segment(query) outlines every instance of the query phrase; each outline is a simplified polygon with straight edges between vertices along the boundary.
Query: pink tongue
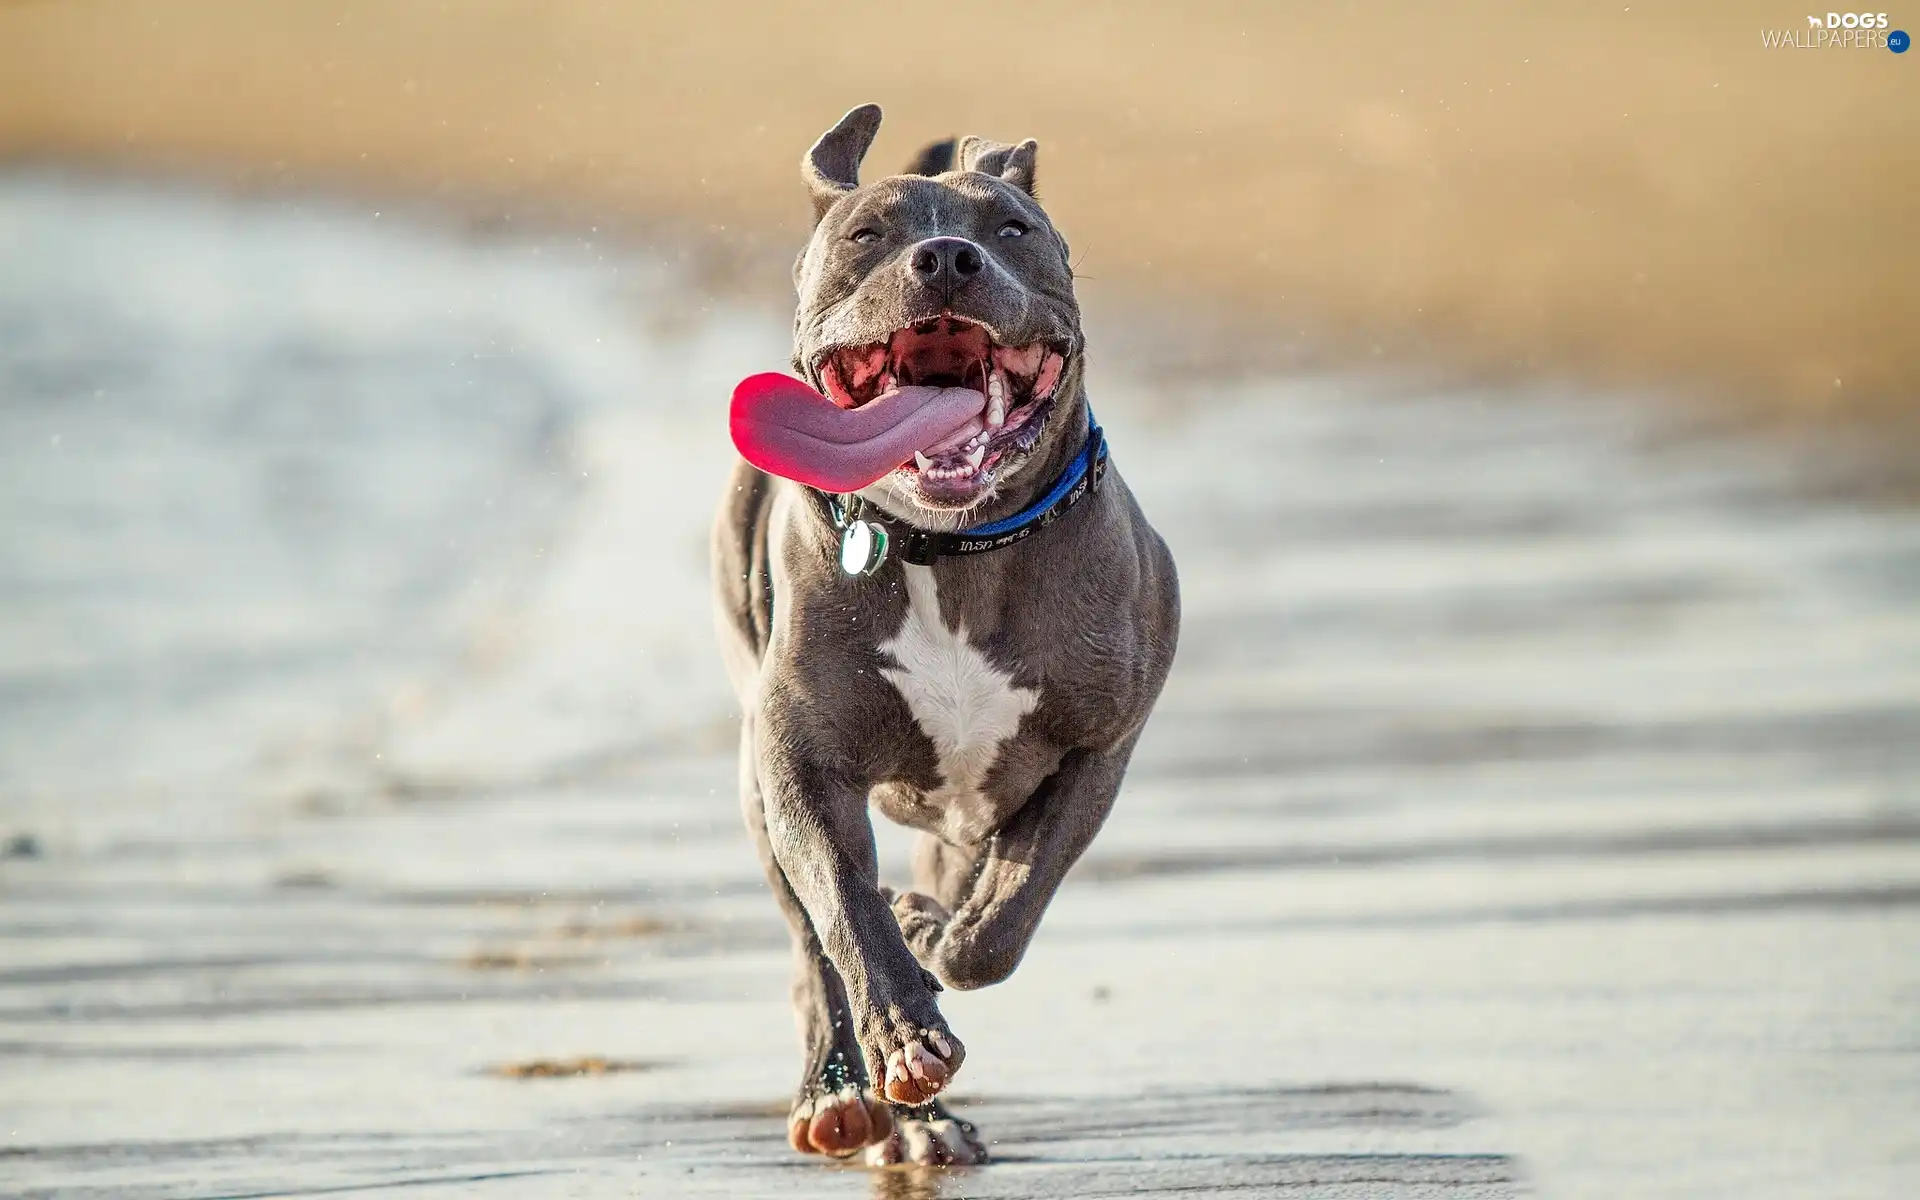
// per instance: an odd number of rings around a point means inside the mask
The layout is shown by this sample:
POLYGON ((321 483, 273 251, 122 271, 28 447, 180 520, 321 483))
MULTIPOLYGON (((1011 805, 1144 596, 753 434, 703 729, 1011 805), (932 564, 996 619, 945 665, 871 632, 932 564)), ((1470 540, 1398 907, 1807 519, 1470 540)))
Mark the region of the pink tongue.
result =
POLYGON ((985 396, 971 389, 902 386, 855 409, 842 409, 801 381, 775 372, 748 376, 734 390, 730 414, 731 436, 741 456, 758 468, 826 491, 848 493, 866 487, 909 460, 915 451, 930 448, 967 426, 986 406, 985 396))

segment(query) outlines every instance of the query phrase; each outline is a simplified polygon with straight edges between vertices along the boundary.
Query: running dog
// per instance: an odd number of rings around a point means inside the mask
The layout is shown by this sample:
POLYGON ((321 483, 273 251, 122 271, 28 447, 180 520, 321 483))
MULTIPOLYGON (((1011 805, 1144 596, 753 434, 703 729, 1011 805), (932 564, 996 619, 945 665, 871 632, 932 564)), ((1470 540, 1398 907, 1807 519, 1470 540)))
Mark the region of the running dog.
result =
POLYGON ((1005 980, 1020 962, 1052 896, 1104 822, 1175 653, 1180 611, 1174 562, 1109 459, 1084 390, 1083 336, 1067 245, 1035 196, 1037 143, 1006 145, 970 137, 930 146, 911 173, 860 184, 859 169, 882 115, 872 104, 851 110, 802 159, 816 224, 794 270, 798 298, 792 368, 844 414, 892 412, 932 395, 961 413, 909 456, 820 433, 793 443, 826 459, 890 453, 876 482, 840 495, 738 465, 712 533, 716 613, 729 674, 743 709, 739 766, 743 809, 773 891, 793 930, 793 998, 806 1058, 788 1130, 795 1150, 884 1164, 984 1162, 981 1137, 939 1101, 966 1055, 936 1003, 942 988, 974 989, 1005 980), (919 831, 913 890, 894 893, 878 883, 870 809, 919 831))

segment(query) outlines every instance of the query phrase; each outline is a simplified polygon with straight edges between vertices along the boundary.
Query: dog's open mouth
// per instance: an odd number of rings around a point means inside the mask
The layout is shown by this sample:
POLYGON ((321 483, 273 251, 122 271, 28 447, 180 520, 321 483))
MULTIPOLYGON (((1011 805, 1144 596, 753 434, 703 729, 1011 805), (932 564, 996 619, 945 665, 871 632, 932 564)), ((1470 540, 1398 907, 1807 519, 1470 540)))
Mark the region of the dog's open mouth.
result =
POLYGON ((1036 444, 1065 364, 1064 351, 1043 341, 1015 347, 998 345, 983 326, 956 317, 939 317, 897 330, 884 342, 832 350, 820 364, 820 374, 829 398, 841 408, 856 409, 903 386, 968 389, 982 397, 978 416, 932 445, 921 447, 897 469, 912 479, 922 496, 940 505, 958 505, 976 498, 994 483, 1000 472, 1036 444))

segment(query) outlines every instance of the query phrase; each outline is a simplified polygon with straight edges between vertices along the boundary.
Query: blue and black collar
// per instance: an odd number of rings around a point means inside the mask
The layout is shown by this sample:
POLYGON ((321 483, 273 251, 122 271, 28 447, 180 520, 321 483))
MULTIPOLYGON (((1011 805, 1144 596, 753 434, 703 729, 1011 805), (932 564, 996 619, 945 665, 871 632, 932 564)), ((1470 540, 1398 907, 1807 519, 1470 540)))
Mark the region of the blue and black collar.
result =
POLYGON ((1084 446, 1044 495, 1023 510, 1001 520, 950 533, 910 529, 894 533, 889 522, 862 515, 867 505, 859 497, 826 497, 834 525, 841 530, 841 566, 848 575, 873 575, 888 558, 890 546, 898 544, 898 557, 906 563, 927 566, 942 557, 975 555, 1017 544, 1050 525, 1084 497, 1097 492, 1108 467, 1109 457, 1104 432, 1089 413, 1089 432, 1084 446))

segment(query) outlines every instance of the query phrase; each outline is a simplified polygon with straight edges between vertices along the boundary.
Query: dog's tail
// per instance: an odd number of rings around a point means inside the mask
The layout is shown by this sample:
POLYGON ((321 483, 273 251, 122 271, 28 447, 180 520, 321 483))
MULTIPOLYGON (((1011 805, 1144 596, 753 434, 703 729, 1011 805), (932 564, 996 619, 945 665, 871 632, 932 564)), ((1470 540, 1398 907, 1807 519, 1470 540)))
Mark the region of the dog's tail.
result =
POLYGON ((953 170, 956 162, 958 138, 950 137, 932 143, 923 148, 908 166, 905 173, 926 176, 934 176, 953 170))

